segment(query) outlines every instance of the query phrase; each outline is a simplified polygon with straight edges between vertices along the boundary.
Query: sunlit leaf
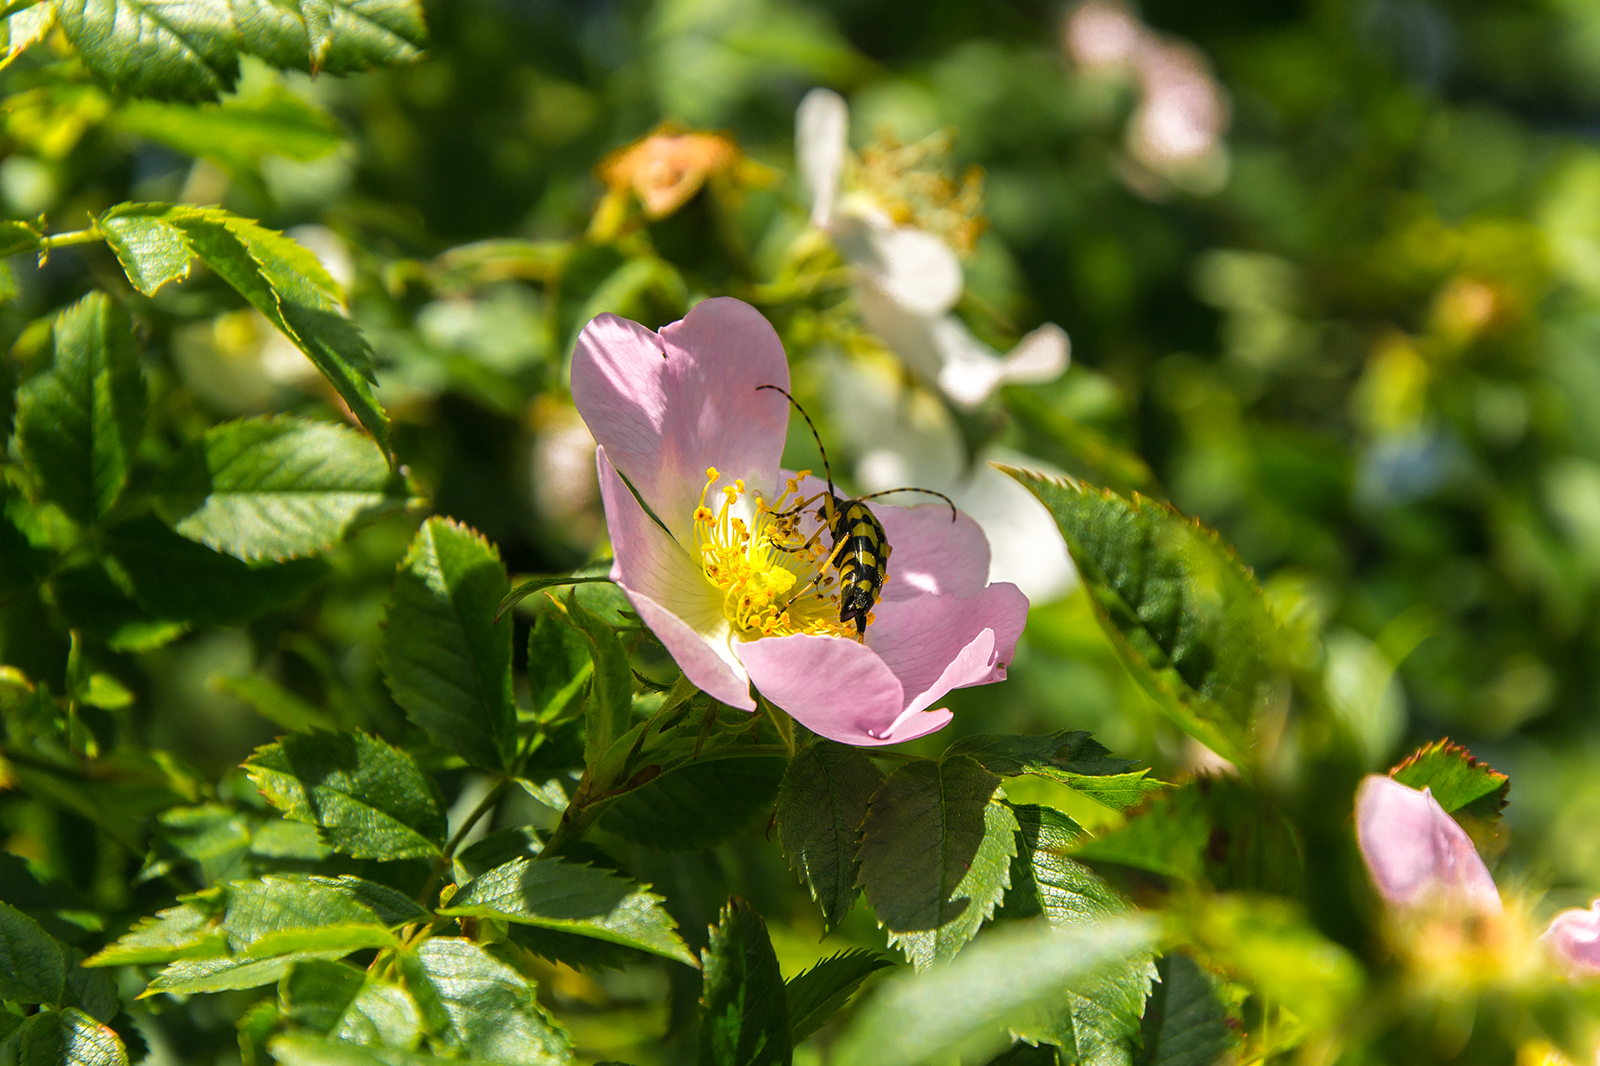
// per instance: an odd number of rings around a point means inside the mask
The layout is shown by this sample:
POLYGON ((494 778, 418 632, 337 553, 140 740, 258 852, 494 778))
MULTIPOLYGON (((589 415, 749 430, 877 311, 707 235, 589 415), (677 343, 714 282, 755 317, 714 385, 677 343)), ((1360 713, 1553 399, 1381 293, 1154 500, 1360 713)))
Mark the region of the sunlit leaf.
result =
POLYGON ((0 1062, 20 1066, 128 1066, 128 1057, 121 1041, 111 1029, 76 1009, 68 1008, 61 1011, 43 1011, 32 1016, 0 1043, 0 1062))
POLYGON ((1416 789, 1429 788, 1436 800, 1446 812, 1462 811, 1480 817, 1497 819, 1507 802, 1510 786, 1508 776, 1477 760, 1463 747, 1443 738, 1418 750, 1389 772, 1400 783, 1416 789))
POLYGON ((406 987, 419 1006, 427 1028, 462 1057, 512 1066, 564 1066, 571 1061, 571 1049, 565 1034, 546 1018, 535 997, 535 988, 518 973, 471 941, 453 937, 434 937, 398 955, 406 987))
POLYGON ((1147 777, 1148 770, 1132 771, 1134 761, 1116 758, 1085 731, 1064 731, 1036 736, 978 735, 963 738, 947 749, 946 755, 965 754, 993 773, 1008 777, 1027 773, 1057 781, 1116 809, 1123 810, 1141 803, 1147 795, 1168 787, 1162 782, 1147 777))
POLYGON ((850 997, 873 972, 894 966, 890 961, 875 952, 863 950, 841 952, 819 962, 785 983, 790 1029, 791 1043, 798 1044, 820 1028, 848 1001, 850 997))

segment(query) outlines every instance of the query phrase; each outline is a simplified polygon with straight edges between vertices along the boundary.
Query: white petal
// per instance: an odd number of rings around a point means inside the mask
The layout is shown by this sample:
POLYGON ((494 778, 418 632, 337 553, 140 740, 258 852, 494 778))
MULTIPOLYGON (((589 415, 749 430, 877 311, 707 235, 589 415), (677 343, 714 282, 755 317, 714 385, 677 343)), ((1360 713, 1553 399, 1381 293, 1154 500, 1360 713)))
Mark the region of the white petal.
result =
POLYGON ((1005 365, 996 353, 973 335, 959 319, 947 316, 934 324, 932 332, 941 362, 936 378, 940 388, 960 406, 975 407, 989 397, 1001 382, 1005 365))
POLYGON ((1026 335, 1005 357, 1002 372, 1003 381, 1022 384, 1050 382, 1059 377, 1067 368, 1070 358, 1070 340, 1066 332, 1051 322, 1026 335))
POLYGON ((813 200, 812 220, 815 225, 825 228, 830 224, 848 144, 848 106, 840 94, 824 88, 813 88, 802 100, 796 112, 796 153, 797 169, 813 200))
POLYGON ((869 226, 866 234, 871 258, 862 264, 868 280, 909 313, 931 316, 941 315, 954 306, 962 291, 963 273, 955 253, 942 239, 929 232, 911 227, 891 227, 869 226))

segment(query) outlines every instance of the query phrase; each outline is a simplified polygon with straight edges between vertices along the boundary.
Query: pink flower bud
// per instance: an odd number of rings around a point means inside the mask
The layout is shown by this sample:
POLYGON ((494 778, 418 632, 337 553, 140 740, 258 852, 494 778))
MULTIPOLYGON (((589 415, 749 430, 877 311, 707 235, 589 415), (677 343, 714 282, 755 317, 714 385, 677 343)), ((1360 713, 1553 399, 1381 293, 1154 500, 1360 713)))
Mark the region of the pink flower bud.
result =
POLYGON ((1418 791, 1383 775, 1370 775, 1360 784, 1355 801, 1356 830, 1361 853, 1379 892, 1392 904, 1410 906, 1422 904, 1485 912, 1499 912, 1503 907, 1493 880, 1468 835, 1433 797, 1429 788, 1418 791))
POLYGON ((1589 909, 1568 909, 1556 915, 1541 938, 1541 942, 1570 976, 1576 978, 1600 975, 1600 899, 1596 899, 1589 909))

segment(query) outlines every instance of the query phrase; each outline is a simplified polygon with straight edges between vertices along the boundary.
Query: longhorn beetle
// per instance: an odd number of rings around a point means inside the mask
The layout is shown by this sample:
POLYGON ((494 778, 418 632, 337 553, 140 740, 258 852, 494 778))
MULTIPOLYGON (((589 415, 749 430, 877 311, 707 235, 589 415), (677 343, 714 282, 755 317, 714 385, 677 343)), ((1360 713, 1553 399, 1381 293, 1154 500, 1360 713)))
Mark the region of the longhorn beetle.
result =
POLYGON ((891 551, 883 526, 866 504, 868 500, 898 492, 918 492, 939 497, 950 506, 954 523, 958 514, 954 501, 944 494, 933 490, 911 487, 896 488, 844 500, 836 493, 827 456, 814 423, 795 398, 780 386, 765 384, 755 390, 774 390, 785 396, 806 422, 817 444, 827 480, 827 489, 773 516, 779 518, 798 514, 821 498, 822 503, 815 516, 824 525, 801 549, 783 549, 790 551, 803 551, 826 529, 832 536, 832 551, 824 568, 838 568, 841 585, 839 622, 855 624, 859 641, 863 641, 873 607, 878 603, 887 574, 887 561, 891 551))

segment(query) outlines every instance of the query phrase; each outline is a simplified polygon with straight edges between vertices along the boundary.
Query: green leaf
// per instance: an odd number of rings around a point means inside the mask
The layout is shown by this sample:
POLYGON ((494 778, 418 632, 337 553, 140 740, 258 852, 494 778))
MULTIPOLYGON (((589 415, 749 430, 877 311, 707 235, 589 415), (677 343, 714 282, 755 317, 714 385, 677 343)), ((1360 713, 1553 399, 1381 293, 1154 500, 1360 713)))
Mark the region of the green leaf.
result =
POLYGON ((541 612, 529 631, 527 674, 532 704, 537 716, 544 721, 557 720, 593 674, 593 662, 585 639, 554 610, 541 612))
POLYGON ((785 988, 763 918, 747 903, 735 896, 722 910, 718 924, 712 928, 708 946, 702 954, 704 980, 701 1002, 703 1007, 698 1058, 698 1066, 786 1066, 791 1060, 790 1028, 785 988))
POLYGON ((166 145, 188 155, 213 160, 234 174, 254 175, 266 154, 304 161, 320 158, 338 150, 344 142, 343 130, 330 115, 280 87, 275 87, 248 100, 229 99, 219 106, 198 107, 142 101, 130 102, 114 113, 113 123, 123 130, 166 145))
POLYGON ((1060 528, 1101 621, 1136 678, 1180 727, 1235 764, 1247 760, 1258 707, 1279 696, 1287 646, 1252 574, 1215 533, 1136 493, 1131 500, 1072 481, 1004 468, 1044 503, 1060 528))
POLYGON ((869 976, 880 969, 891 968, 894 964, 876 952, 859 949, 838 953, 817 963, 785 983, 791 1043, 796 1045, 818 1030, 838 1011, 869 976))
POLYGON ((332 846, 355 857, 388 860, 437 857, 444 840, 446 820, 432 785, 409 755, 365 733, 315 733, 285 736, 277 743, 259 748, 244 764, 245 772, 265 797, 288 817, 319 826, 332 846))
POLYGON ((311 705, 270 679, 257 675, 238 677, 215 676, 209 683, 209 687, 245 703, 258 713, 285 730, 303 732, 315 729, 332 731, 338 729, 338 723, 332 715, 311 705))
POLYGON ((167 283, 184 279, 189 275, 194 253, 182 231, 157 217, 136 214, 118 215, 115 208, 101 217, 97 225, 133 286, 146 296, 152 296, 167 283))
POLYGON ((1210 822, 1198 789, 1192 784, 1157 798, 1145 811, 1134 816, 1124 825, 1078 848, 1078 857, 1130 866, 1181 880, 1192 881, 1200 875, 1203 867, 1203 851, 1209 842, 1210 822))
POLYGON ((228 888, 228 904, 222 926, 235 953, 258 958, 273 955, 307 952, 347 953, 358 948, 392 946, 393 940, 384 924, 371 909, 356 901, 351 895, 325 883, 327 879, 313 880, 269 875, 255 881, 235 883, 228 888))
POLYGON ((699 850, 714 846, 768 818, 785 769, 784 759, 764 756, 693 763, 664 774, 618 798, 599 820, 600 828, 642 846, 666 850, 699 850))
POLYGON ((152 0, 56 0, 60 26, 97 79, 113 91, 169 99, 211 99, 233 87, 239 74, 233 24, 228 5, 213 0, 176 4, 152 0))
POLYGON ((213 100, 236 85, 240 52, 253 54, 280 68, 343 73, 416 59, 427 38, 417 0, 194 0, 181 4, 152 0, 57 0, 62 28, 98 81, 116 91, 132 95, 190 101, 213 100))
POLYGON ((858 896, 857 880, 860 868, 857 840, 872 795, 883 782, 886 775, 858 749, 819 738, 796 753, 787 766, 777 798, 777 825, 782 845, 792 868, 803 878, 823 913, 825 928, 836 927, 858 896))
POLYGON ((58 316, 54 328, 54 355, 51 369, 25 383, 18 395, 17 432, 24 460, 37 477, 45 494, 74 519, 88 523, 104 517, 116 503, 126 485, 145 418, 146 397, 128 314, 103 293, 90 293, 58 316))
POLYGON ((1165 783, 1146 777, 1148 770, 1129 772, 1135 762, 1114 757, 1086 731, 1061 731, 1040 736, 976 735, 961 739, 946 750, 945 756, 963 754, 973 758, 991 772, 1002 776, 1035 775, 1057 781, 1121 811, 1137 805, 1148 795, 1168 787, 1165 783))
POLYGON ((468 527, 434 516, 422 525, 396 575, 383 634, 383 671, 391 693, 410 718, 441 746, 454 751, 475 766, 497 770, 509 767, 515 748, 515 709, 512 692, 512 621, 494 622, 494 611, 507 586, 505 572, 495 548, 468 527))
POLYGON ((1059 930, 1038 922, 1009 923, 986 933, 948 965, 925 972, 904 971, 889 978, 863 1006, 834 1045, 833 1066, 909 1066, 961 1056, 976 1061, 1010 1044, 1008 1026, 1025 1023, 1040 1008, 1056 1001, 1068 989, 1137 952, 1148 951, 1159 929, 1147 918, 1121 918, 1071 930, 1059 930))
POLYGON ((1138 1066, 1210 1066, 1223 1060, 1235 1043, 1225 1012, 1210 983, 1197 965, 1184 954, 1167 954, 1156 962, 1160 980, 1153 988, 1145 1012, 1142 1031, 1142 1050, 1135 1060, 1138 1066))
POLYGON ((66 981, 61 1003, 63 1007, 71 1007, 82 1011, 97 1021, 108 1022, 118 1014, 121 1005, 116 986, 110 975, 101 971, 84 968, 85 958, 82 952, 76 948, 61 944, 66 981))
POLYGON ((1463 811, 1484 818, 1497 819, 1507 803, 1510 786, 1509 777, 1476 760, 1466 748, 1442 739, 1418 750, 1389 772, 1398 782, 1416 789, 1430 788, 1434 798, 1446 812, 1463 811))
POLYGON ((90 967, 168 963, 181 959, 213 957, 227 954, 229 945, 217 914, 193 902, 185 902, 176 907, 160 911, 155 916, 142 919, 134 928, 85 962, 90 967))
POLYGON ((892 772, 872 797, 862 831, 860 883, 893 945, 899 946, 918 970, 954 956, 992 914, 1010 882, 1010 860, 1016 849, 1017 819, 997 795, 1001 780, 966 756, 956 756, 947 760, 911 762, 892 772))
POLYGON ((128 1056, 119 1038, 108 1026, 99 1023, 81 1011, 69 1008, 61 1011, 43 1011, 29 1018, 0 1044, 0 1066, 128 1066, 128 1056))
POLYGON ((989 1061, 985 1066, 1060 1066, 1057 1048, 1048 1044, 1035 1045, 1019 1041, 1013 1046, 989 1061))
POLYGON ((557 859, 519 858, 486 872, 463 887, 439 913, 449 915, 476 915, 596 938, 694 965, 694 957, 683 943, 660 898, 612 871, 557 859))
POLYGON ((297 963, 304 960, 329 958, 348 953, 342 950, 320 952, 312 951, 287 954, 269 958, 231 956, 177 960, 166 967, 151 982, 141 998, 159 993, 190 995, 254 988, 277 982, 297 963))
POLYGON ((42 247, 42 235, 37 228, 27 222, 14 220, 0 221, 0 259, 26 251, 36 251, 42 247))
POLYGON ((309 1028, 338 1040, 403 1048, 415 1045, 422 1038, 422 1014, 408 993, 397 985, 368 976, 354 966, 330 960, 307 960, 296 963, 279 984, 279 1011, 282 1018, 297 1026, 309 1028))
POLYGON ((109 529, 104 540, 107 561, 119 583, 152 618, 205 626, 231 625, 292 604, 326 576, 328 568, 319 560, 294 560, 279 564, 252 566, 181 537, 158 520, 146 516, 109 529))
POLYGON ((102 230, 128 225, 117 220, 139 219, 144 244, 159 249, 150 268, 136 260, 137 270, 129 270, 130 281, 156 283, 172 278, 180 240, 269 320, 314 363, 386 454, 388 450, 388 419, 373 397, 371 349, 357 327, 342 314, 342 290, 312 254, 283 234, 221 209, 156 204, 121 204, 102 214, 99 224, 102 230), (176 232, 158 236, 163 225, 176 232))
MULTIPOLYGON (((1049 924, 1061 928, 1084 928, 1129 912, 1131 908, 1111 887, 1089 869, 1067 856, 1087 836, 1067 815, 1046 806, 1019 805, 1014 808, 1020 828, 1018 854, 1013 863, 1013 891, 1007 894, 1005 915, 1021 918, 1042 913, 1049 924)), ((1127 1061, 1140 1033, 1141 1017, 1152 978, 1156 975, 1150 952, 1136 952, 1069 987, 1061 999, 1017 1031, 1026 1038, 1074 1050, 1079 1066, 1110 1066, 1127 1061)))
POLYGON ((419 0, 233 0, 232 6, 244 49, 279 67, 339 74, 410 62, 419 58, 428 38, 419 0))
POLYGON ((383 924, 391 928, 429 919, 431 913, 397 889, 352 875, 341 875, 337 877, 311 876, 310 882, 339 891, 372 911, 383 924))
POLYGON ((203 442, 174 473, 156 501, 158 513, 181 535, 244 561, 281 560, 320 553, 335 545, 361 515, 409 502, 402 479, 392 473, 382 452, 366 437, 343 426, 290 417, 269 417, 226 422, 208 429, 203 442))
POLYGON ((565 1034, 545 1016, 536 1001, 534 987, 515 971, 467 939, 437 936, 397 955, 405 982, 431 1031, 466 1058, 515 1066, 566 1066, 573 1054, 565 1034))
POLYGON ((566 604, 567 615, 588 646, 593 664, 593 686, 586 710, 585 759, 587 765, 594 766, 615 740, 627 731, 632 708, 633 679, 626 653, 616 632, 578 602, 574 593, 569 592, 566 604))
POLYGON ((62 946, 32 918, 8 904, 0 903, 0 999, 22 1004, 59 1004, 64 994, 66 975, 62 946))

